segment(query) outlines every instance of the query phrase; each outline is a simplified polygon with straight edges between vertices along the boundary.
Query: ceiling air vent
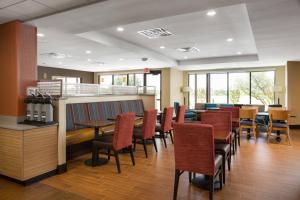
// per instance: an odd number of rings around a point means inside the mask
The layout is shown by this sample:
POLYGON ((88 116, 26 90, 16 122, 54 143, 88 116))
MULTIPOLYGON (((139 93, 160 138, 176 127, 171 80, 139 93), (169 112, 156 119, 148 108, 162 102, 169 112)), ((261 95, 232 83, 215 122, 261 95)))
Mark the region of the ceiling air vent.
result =
POLYGON ((71 58, 72 56, 68 54, 56 53, 44 53, 39 55, 44 56, 49 56, 53 58, 61 59, 66 58, 71 58))
POLYGON ((196 47, 184 47, 182 48, 177 48, 178 51, 185 52, 199 52, 200 50, 196 47))
POLYGON ((167 30, 166 30, 163 28, 153 28, 155 29, 150 29, 139 31, 137 32, 140 34, 150 39, 154 39, 162 37, 164 37, 173 35, 172 33, 167 30))

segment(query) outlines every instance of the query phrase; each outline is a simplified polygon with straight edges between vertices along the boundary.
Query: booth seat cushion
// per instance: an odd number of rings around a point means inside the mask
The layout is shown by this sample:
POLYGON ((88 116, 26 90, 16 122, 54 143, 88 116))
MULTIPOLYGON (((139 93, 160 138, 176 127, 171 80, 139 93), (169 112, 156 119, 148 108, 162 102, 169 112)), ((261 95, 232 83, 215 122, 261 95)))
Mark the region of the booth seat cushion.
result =
POLYGON ((234 104, 220 104, 220 107, 234 107, 234 104))
MULTIPOLYGON (((79 103, 77 104, 72 104, 73 115, 74 119, 74 123, 78 122, 87 121, 89 120, 89 117, 87 105, 86 103, 79 103)), ((75 130, 84 128, 84 127, 76 125, 74 125, 75 129, 75 130)))
POLYGON ((68 131, 66 134, 66 145, 68 146, 80 143, 91 140, 94 138, 94 129, 90 128, 85 128, 83 129, 71 131, 68 131))
POLYGON ((67 131, 71 131, 75 129, 73 119, 72 109, 72 105, 71 104, 67 104, 66 107, 66 129, 67 131))
POLYGON ((205 105, 205 109, 212 108, 216 108, 219 106, 217 104, 211 103, 206 103, 205 105))

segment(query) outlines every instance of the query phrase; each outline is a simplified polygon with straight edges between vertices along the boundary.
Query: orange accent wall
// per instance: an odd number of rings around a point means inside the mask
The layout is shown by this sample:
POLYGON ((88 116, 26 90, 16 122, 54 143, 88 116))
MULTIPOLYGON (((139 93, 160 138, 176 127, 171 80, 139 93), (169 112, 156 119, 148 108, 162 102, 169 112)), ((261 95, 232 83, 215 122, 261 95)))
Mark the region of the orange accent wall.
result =
POLYGON ((0 115, 11 116, 25 116, 25 105, 23 101, 26 94, 26 88, 29 86, 35 86, 37 79, 37 43, 36 28, 25 24, 19 21, 14 21, 0 25, 0 115))

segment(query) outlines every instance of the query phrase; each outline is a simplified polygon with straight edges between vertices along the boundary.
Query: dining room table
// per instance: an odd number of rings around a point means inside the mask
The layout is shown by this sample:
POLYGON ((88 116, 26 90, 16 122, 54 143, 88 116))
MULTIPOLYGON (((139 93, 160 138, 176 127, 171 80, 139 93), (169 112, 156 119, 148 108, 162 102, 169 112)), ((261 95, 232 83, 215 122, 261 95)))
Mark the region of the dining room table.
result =
MULTIPOLYGON (((94 128, 94 138, 96 139, 101 138, 100 132, 100 128, 102 128, 110 126, 115 124, 115 121, 109 120, 86 120, 88 121, 75 122, 75 125, 78 126, 82 126, 88 128, 94 128)), ((107 164, 108 160, 109 159, 101 158, 99 156, 99 154, 95 155, 94 155, 95 160, 94 163, 92 158, 84 161, 87 166, 98 166, 102 165, 107 164)))

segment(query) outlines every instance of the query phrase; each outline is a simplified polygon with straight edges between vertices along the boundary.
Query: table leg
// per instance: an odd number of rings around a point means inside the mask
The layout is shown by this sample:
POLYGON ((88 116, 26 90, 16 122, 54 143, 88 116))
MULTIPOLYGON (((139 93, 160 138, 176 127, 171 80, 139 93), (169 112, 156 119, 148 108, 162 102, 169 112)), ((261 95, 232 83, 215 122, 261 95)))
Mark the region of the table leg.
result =
MULTIPOLYGON (((99 158, 99 150, 97 150, 97 152, 92 151, 92 159, 89 159, 85 161, 85 165, 90 166, 99 166, 104 165, 108 163, 108 159, 104 158, 99 158), (93 161, 94 158, 94 163, 93 161)), ((95 132, 95 139, 101 137, 99 136, 99 132, 100 132, 98 127, 95 127, 94 134, 95 132)))

